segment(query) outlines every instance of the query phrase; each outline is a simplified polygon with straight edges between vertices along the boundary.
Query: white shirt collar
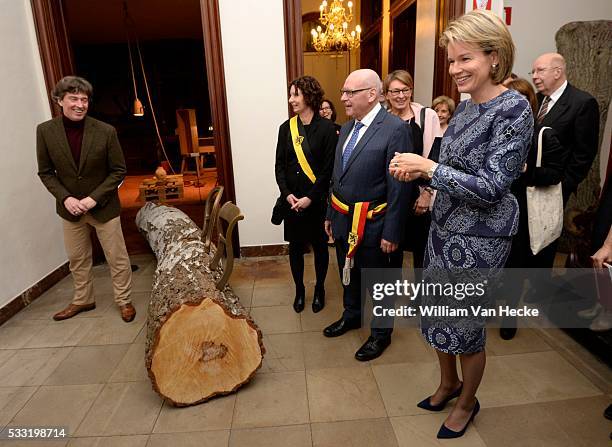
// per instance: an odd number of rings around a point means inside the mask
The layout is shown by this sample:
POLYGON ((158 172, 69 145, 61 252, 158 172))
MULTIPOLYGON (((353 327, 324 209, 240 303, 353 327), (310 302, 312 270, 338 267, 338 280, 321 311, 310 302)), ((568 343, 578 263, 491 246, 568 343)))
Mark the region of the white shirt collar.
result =
POLYGON ((370 112, 368 112, 360 122, 367 128, 371 125, 374 119, 382 107, 381 106, 379 102, 376 103, 376 104, 370 112))
POLYGON ((550 99, 549 108, 556 103, 561 96, 565 90, 568 84, 567 79, 561 86, 550 95, 550 99))

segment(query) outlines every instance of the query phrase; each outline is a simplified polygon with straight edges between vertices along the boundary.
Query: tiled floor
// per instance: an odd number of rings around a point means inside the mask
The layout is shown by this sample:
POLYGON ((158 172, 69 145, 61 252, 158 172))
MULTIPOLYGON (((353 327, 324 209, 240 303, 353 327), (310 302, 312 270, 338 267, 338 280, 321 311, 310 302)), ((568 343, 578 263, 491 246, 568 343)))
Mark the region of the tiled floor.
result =
MULTIPOLYGON (((72 291, 70 278, 66 278, 0 328, 0 426, 66 426, 72 438, 55 442, 35 442, 30 445, 61 446, 266 446, 441 446, 434 436, 447 413, 433 414, 417 408, 415 403, 436 389, 438 370, 435 354, 415 329, 395 330, 392 344, 382 357, 370 363, 358 363, 352 355, 368 335, 366 330, 350 332, 336 339, 325 339, 320 331, 341 314, 341 289, 335 264, 331 265, 327 281, 327 307, 317 315, 308 308, 299 316, 292 311, 293 289, 286 257, 239 260, 231 284, 263 332, 267 351, 262 367, 251 383, 235 394, 193 407, 174 409, 153 392, 144 367, 144 344, 145 312, 155 266, 153 257, 137 256, 131 260, 141 267, 134 275, 133 298, 138 311, 136 321, 123 324, 113 303, 107 267, 96 267, 97 309, 63 322, 52 322, 51 315, 68 303, 72 291)), ((603 418, 602 411, 612 400, 612 372, 559 330, 520 330, 516 339, 503 342, 494 329, 488 336, 488 363, 479 393, 482 410, 464 438, 444 443, 455 446, 609 446, 612 423, 603 418)), ((311 299, 313 280, 312 260, 308 258, 306 275, 308 294, 311 299)), ((20 446, 29 444, 0 440, 0 445, 20 446)))

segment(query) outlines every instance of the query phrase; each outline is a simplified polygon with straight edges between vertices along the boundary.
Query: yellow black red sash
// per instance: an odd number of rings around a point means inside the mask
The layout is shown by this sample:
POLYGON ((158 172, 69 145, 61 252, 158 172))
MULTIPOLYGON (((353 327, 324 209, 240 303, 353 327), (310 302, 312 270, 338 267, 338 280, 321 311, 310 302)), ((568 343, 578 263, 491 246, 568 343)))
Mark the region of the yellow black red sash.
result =
POLYGON ((363 239, 366 220, 372 219, 376 216, 385 212, 387 203, 383 203, 370 209, 371 202, 358 202, 351 206, 344 203, 335 196, 332 192, 331 197, 331 204, 333 208, 342 214, 346 215, 350 215, 352 210, 352 223, 351 230, 348 236, 348 243, 349 247, 347 253, 343 270, 343 285, 350 285, 350 270, 354 264, 354 258, 356 251, 363 239))
POLYGON ((313 185, 316 181, 316 177, 311 167, 310 166, 302 148, 302 142, 305 137, 299 134, 298 125, 298 119, 297 114, 290 119, 290 129, 292 140, 293 145, 298 161, 303 171, 309 179, 313 185))

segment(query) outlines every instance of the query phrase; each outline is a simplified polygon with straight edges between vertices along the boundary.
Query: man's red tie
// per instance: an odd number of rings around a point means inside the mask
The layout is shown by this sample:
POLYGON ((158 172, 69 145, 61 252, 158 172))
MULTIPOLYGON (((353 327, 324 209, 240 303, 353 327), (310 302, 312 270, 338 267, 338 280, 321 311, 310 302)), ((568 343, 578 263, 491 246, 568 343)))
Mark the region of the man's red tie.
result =
POLYGON ((548 110, 548 105, 550 101, 550 97, 546 96, 543 101, 541 107, 537 116, 537 124, 541 124, 548 110))

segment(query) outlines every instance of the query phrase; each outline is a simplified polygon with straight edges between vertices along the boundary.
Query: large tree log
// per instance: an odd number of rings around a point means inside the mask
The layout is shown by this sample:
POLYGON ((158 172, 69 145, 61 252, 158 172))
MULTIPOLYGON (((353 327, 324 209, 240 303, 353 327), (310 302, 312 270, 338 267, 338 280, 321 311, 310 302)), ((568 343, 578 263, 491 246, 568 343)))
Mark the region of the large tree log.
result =
POLYGON ((220 276, 220 272, 212 272, 208 266, 211 257, 205 253, 200 230, 187 215, 175 208, 147 203, 136 215, 136 224, 147 239, 158 260, 148 312, 145 362, 154 390, 176 406, 185 406, 203 402, 215 396, 233 392, 250 380, 261 364, 265 350, 260 331, 229 286, 220 291, 215 288, 215 280, 220 276))
MULTIPOLYGON (((601 147, 608 113, 608 109, 612 96, 612 21, 607 20, 599 21, 573 22, 565 24, 556 32, 555 39, 558 51, 566 60, 568 81, 577 88, 587 91, 597 99, 600 111, 598 148, 601 147)), ((588 256, 592 254, 590 245, 591 225, 582 226, 573 221, 576 217, 580 220, 592 221, 592 212, 597 205, 600 192, 600 154, 599 150, 588 175, 578 187, 576 194, 571 196, 566 207, 566 228, 561 239, 560 250, 569 252, 580 246, 584 247, 586 261, 591 265, 588 256)))

